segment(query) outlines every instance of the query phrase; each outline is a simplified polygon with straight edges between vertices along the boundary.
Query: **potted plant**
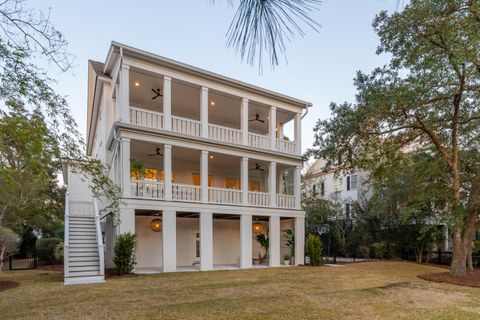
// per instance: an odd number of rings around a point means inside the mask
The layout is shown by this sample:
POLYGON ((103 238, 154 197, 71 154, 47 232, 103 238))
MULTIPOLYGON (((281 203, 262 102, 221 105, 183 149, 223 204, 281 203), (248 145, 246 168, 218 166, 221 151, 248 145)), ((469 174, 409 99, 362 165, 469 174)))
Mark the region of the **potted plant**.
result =
POLYGON ((290 256, 287 254, 285 254, 284 257, 284 265, 290 265, 290 256))
POLYGON ((295 238, 294 231, 291 229, 285 229, 284 231, 283 229, 285 241, 285 245, 290 248, 290 253, 291 251, 290 258, 290 264, 294 265, 295 263, 295 238))
POLYGON ((131 160, 130 158, 130 171, 131 177, 137 180, 141 180, 144 176, 145 173, 144 162, 143 160, 140 160, 132 158, 131 160))
POLYGON ((268 264, 268 260, 269 244, 269 240, 268 236, 263 233, 258 233, 256 237, 257 242, 264 248, 265 252, 265 253, 264 257, 259 260, 263 262, 268 264))

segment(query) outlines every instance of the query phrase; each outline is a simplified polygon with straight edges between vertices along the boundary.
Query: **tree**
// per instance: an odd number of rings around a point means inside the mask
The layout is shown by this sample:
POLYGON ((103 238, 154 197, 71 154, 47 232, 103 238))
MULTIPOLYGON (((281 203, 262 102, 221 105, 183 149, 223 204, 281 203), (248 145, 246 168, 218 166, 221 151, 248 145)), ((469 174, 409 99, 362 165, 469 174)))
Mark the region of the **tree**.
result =
POLYGON ((0 226, 0 273, 2 270, 4 261, 7 256, 7 254, 11 254, 16 252, 17 249, 20 242, 20 238, 11 230, 7 228, 0 226))
MULTIPOLYGON (((242 61, 245 60, 252 66, 257 62, 260 69, 262 71, 263 55, 268 54, 270 64, 273 68, 279 64, 279 55, 285 56, 286 50, 286 42, 289 41, 297 35, 304 36, 305 34, 303 30, 305 26, 318 32, 319 24, 310 17, 310 13, 318 8, 321 1, 317 0, 242 0, 238 2, 238 6, 234 17, 227 32, 227 45, 233 48, 241 57, 242 61)), ((233 0, 228 2, 233 6, 233 0)))
POLYGON ((95 196, 108 199, 107 208, 114 213, 118 212, 119 194, 118 189, 108 177, 106 168, 98 161, 86 157, 84 143, 64 97, 56 94, 52 88, 53 80, 48 77, 45 71, 38 66, 38 61, 46 61, 55 65, 63 71, 69 70, 73 59, 66 51, 67 43, 62 33, 54 28, 50 21, 49 16, 26 7, 24 0, 6 0, 0 3, 0 63, 2 67, 0 71, 0 100, 4 103, 0 107, 0 194, 2 201, 0 205, 0 224, 7 224, 14 230, 21 230, 26 223, 40 227, 51 226, 51 222, 61 220, 58 214, 62 205, 61 198, 63 194, 56 177, 62 169, 62 164, 67 164, 76 172, 91 180, 91 189, 95 196))
POLYGON ((380 38, 380 44, 376 53, 391 53, 391 62, 386 66, 376 69, 369 75, 358 72, 355 82, 358 93, 354 104, 331 104, 332 118, 318 122, 315 128, 315 144, 309 154, 329 159, 329 165, 339 160, 345 164, 370 170, 387 166, 407 149, 431 149, 435 157, 446 166, 449 178, 445 183, 447 205, 449 210, 448 220, 452 227, 454 236, 454 251, 450 272, 454 277, 466 277, 466 258, 471 246, 473 235, 478 225, 480 193, 479 155, 480 125, 480 7, 479 1, 445 0, 412 0, 402 11, 389 14, 382 12, 376 16, 373 26, 380 38))

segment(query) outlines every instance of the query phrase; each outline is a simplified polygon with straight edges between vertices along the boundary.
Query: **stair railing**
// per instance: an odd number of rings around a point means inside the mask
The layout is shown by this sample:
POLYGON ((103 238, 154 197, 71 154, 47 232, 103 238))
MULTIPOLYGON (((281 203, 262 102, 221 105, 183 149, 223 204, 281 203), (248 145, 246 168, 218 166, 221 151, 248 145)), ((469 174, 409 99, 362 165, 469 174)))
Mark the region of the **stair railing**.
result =
POLYGON ((69 275, 69 194, 70 193, 66 192, 65 199, 65 203, 64 210, 65 208, 64 219, 64 270, 64 276, 66 279, 69 275))
POLYGON ((96 233, 98 249, 99 257, 99 272, 100 276, 104 276, 105 269, 104 254, 104 247, 101 230, 100 223, 100 217, 97 200, 96 198, 93 198, 93 207, 95 218, 96 233))

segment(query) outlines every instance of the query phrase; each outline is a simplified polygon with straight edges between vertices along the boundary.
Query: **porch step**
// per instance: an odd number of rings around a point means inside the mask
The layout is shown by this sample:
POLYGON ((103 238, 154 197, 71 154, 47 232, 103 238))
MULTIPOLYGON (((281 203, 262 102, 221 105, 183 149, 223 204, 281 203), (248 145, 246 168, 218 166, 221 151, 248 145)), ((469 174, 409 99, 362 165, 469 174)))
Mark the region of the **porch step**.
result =
POLYGON ((99 261, 97 260, 98 261, 87 259, 89 260, 79 261, 70 261, 69 265, 72 270, 73 270, 78 267, 91 267, 96 269, 94 270, 98 270, 99 265, 99 261))
POLYGON ((99 272, 97 271, 78 271, 74 272, 70 271, 69 278, 81 277, 94 276, 98 276, 99 274, 99 272))
POLYGON ((74 250, 69 249, 69 257, 81 257, 96 256, 94 255, 98 256, 98 248, 84 248, 86 249, 74 250))
POLYGON ((93 262, 96 261, 98 262, 99 260, 98 254, 97 256, 93 255, 87 256, 89 255, 79 256, 71 256, 70 254, 69 259, 70 263, 76 262, 91 261, 93 262))
POLYGON ((86 266, 70 266, 69 269, 70 269, 69 271, 70 273, 74 272, 78 272, 89 271, 97 272, 98 275, 99 269, 98 271, 99 267, 98 265, 88 265, 86 266))
POLYGON ((97 244, 97 240, 95 238, 93 239, 86 237, 88 238, 83 237, 85 238, 71 238, 70 241, 70 245, 75 244, 97 244))

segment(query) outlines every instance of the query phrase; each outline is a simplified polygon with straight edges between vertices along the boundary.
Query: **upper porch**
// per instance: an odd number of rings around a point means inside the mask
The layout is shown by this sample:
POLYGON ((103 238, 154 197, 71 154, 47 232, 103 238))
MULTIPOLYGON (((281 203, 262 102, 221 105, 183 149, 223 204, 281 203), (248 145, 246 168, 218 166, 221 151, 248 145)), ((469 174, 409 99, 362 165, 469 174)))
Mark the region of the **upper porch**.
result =
MULTIPOLYGON (((123 64, 119 69, 118 83, 113 91, 116 98, 116 114, 114 118, 118 121, 140 127, 171 132, 192 137, 198 137, 221 143, 238 145, 263 150, 273 151, 288 155, 301 156, 301 108, 284 108, 261 101, 256 101, 250 96, 239 91, 209 87, 206 83, 195 82, 195 78, 178 78, 123 64)), ((277 104, 283 106, 281 102, 277 104)))

